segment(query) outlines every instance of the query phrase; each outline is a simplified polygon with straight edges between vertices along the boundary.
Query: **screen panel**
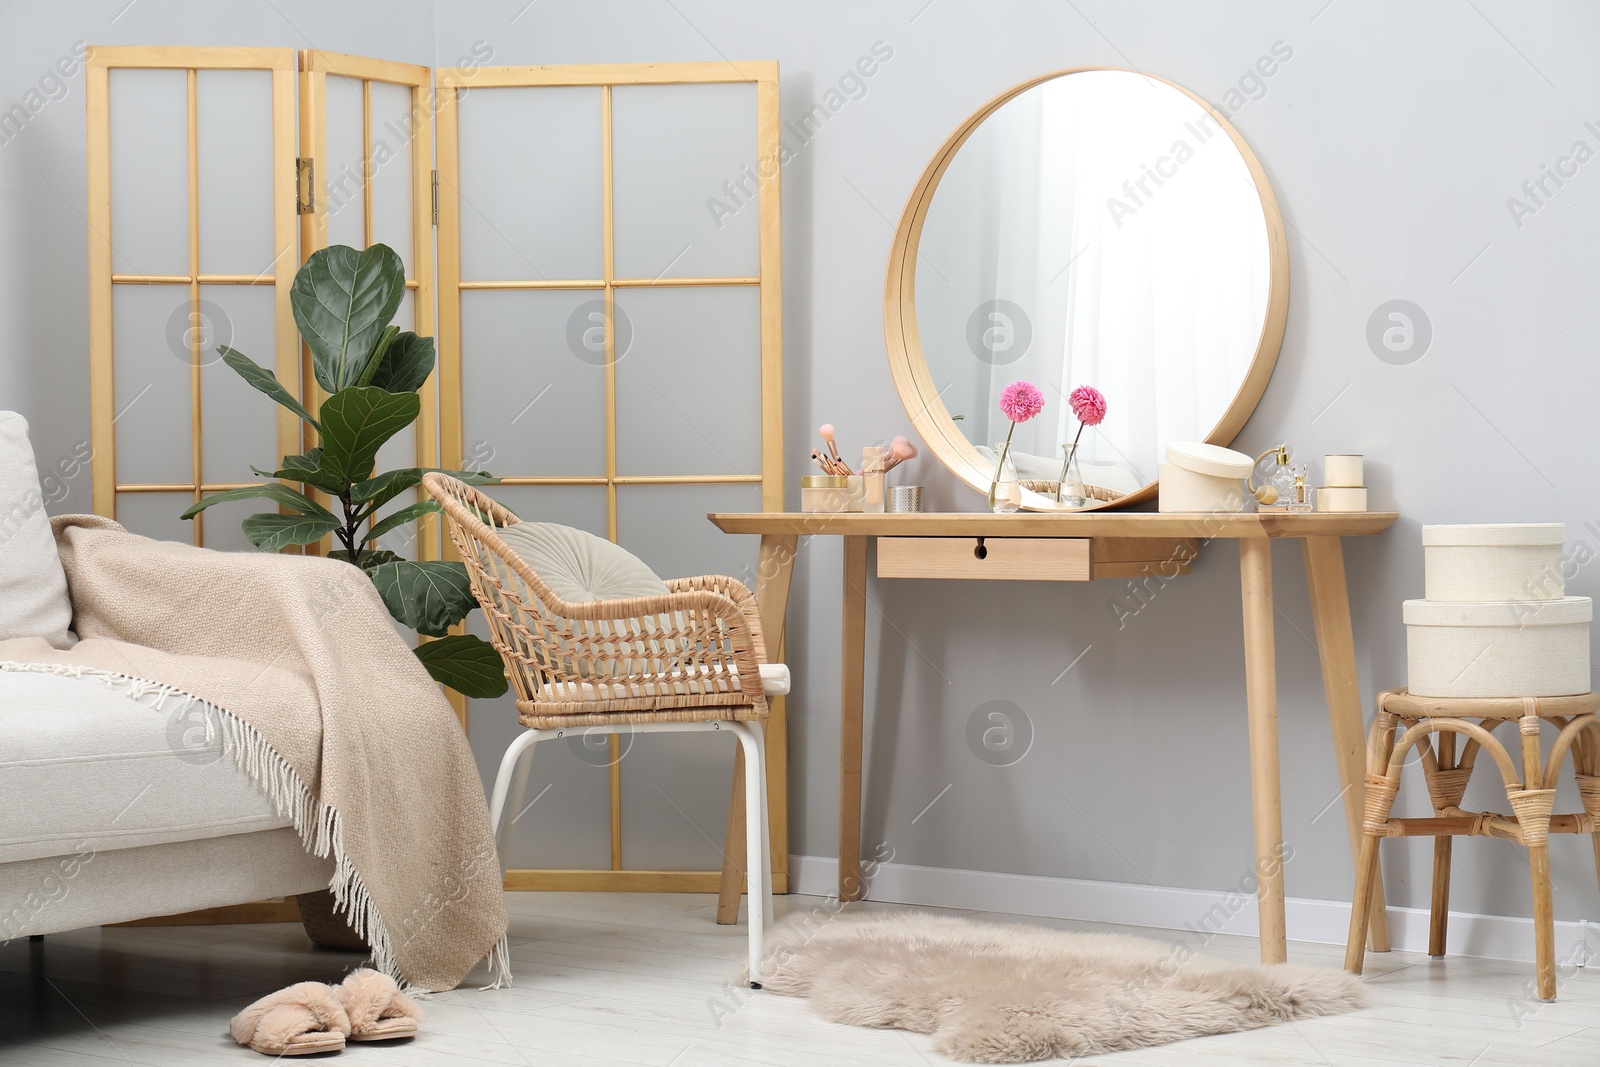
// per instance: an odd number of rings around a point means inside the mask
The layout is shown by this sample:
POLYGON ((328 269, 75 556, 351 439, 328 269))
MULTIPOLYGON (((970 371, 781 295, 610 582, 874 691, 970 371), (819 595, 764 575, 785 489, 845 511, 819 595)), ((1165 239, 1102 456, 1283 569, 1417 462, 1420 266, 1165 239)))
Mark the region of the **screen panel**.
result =
POLYGON ((127 285, 117 285, 113 293, 113 341, 116 350, 115 389, 119 404, 114 420, 117 431, 114 460, 120 481, 127 483, 169 483, 183 489, 192 477, 193 457, 190 428, 192 419, 190 350, 186 338, 189 328, 190 301, 188 285, 127 285))
POLYGON ((759 273, 757 86, 737 84, 619 86, 615 89, 613 126, 617 276, 625 278, 756 277, 759 273))
MULTIPOLYGON (((424 235, 412 233, 414 191, 410 164, 411 144, 406 132, 412 105, 412 92, 409 86, 379 81, 369 81, 370 106, 368 144, 373 231, 401 257, 408 278, 416 278, 415 246, 424 235)), ((416 146, 425 151, 428 145, 416 146)))
POLYGON ((461 299, 461 337, 475 357, 462 367, 463 431, 470 442, 484 441, 496 457, 485 466, 497 475, 606 476, 605 372, 579 343, 579 356, 567 345, 568 323, 585 323, 596 302, 583 291, 507 290, 467 292, 461 299))
POLYGON ((360 79, 329 74, 326 79, 326 150, 317 158, 321 172, 318 178, 323 196, 327 222, 327 245, 347 245, 361 249, 367 245, 364 210, 365 199, 364 84, 360 79))
POLYGON ((732 734, 695 734, 624 735, 619 761, 623 809, 621 847, 629 867, 640 869, 690 871, 720 868, 729 801, 728 771, 738 753, 738 744, 732 734))
POLYGON ((617 461, 622 475, 761 475, 761 431, 760 294, 753 285, 620 289, 616 295, 617 322, 625 323, 630 342, 616 360, 617 461))
POLYGON ((705 520, 708 512, 751 512, 760 510, 760 486, 753 484, 625 484, 618 489, 618 541, 641 558, 658 574, 668 578, 713 574, 729 574, 754 590, 759 537, 752 535, 727 535, 705 520))
POLYGON ((459 100, 459 150, 462 163, 456 185, 460 208, 459 245, 462 277, 469 280, 521 280, 600 279, 602 272, 602 188, 601 89, 588 87, 544 88, 476 88, 459 100))
POLYGON ((184 70, 120 69, 110 72, 109 126, 110 236, 114 271, 119 274, 187 275, 189 234, 188 187, 187 78, 184 70))
MULTIPOLYGON (((202 420, 202 473, 205 484, 240 484, 257 480, 251 466, 270 471, 277 469, 276 405, 221 361, 218 346, 225 345, 242 352, 260 364, 270 358, 275 330, 274 291, 269 286, 203 285, 200 289, 198 329, 202 332, 200 372, 202 420)), ((269 509, 264 501, 256 511, 269 509)))
MULTIPOLYGON (((705 520, 706 511, 782 506, 781 323, 776 65, 711 63, 438 70, 441 444, 447 468, 472 460, 505 480, 487 491, 523 516, 588 528, 643 554, 659 574, 731 573, 754 584, 755 543, 726 538, 705 520), (729 171, 762 174, 741 217, 713 223, 704 202, 729 171), (581 491, 589 495, 585 514, 566 518, 544 506, 548 494, 581 491)), ((712 872, 683 869, 719 865, 721 823, 727 813, 727 739, 684 738, 660 746, 623 740, 594 745, 593 756, 630 753, 610 768, 610 868, 591 872, 512 870, 509 883, 521 888, 622 887, 642 868, 681 870, 685 889, 712 872), (691 827, 650 789, 655 776, 686 787, 691 827)), ((773 746, 774 870, 787 877, 781 746, 773 746)), ((780 700, 767 729, 784 729, 780 700)), ((512 863, 549 861, 517 850, 512 863)))
MULTIPOLYGON (((236 337, 291 390, 299 389, 288 295, 295 265, 293 214, 294 53, 289 49, 94 47, 87 56, 87 169, 89 231, 91 419, 95 454, 94 507, 112 516, 120 506, 151 532, 204 544, 207 521, 176 521, 185 503, 250 479, 249 462, 268 464, 299 439, 295 425, 266 398, 222 377, 216 347, 236 337), (173 526, 154 511, 173 502, 173 526)), ((209 523, 215 528, 229 519, 220 511, 209 523)))
POLYGON ((200 232, 199 267, 204 274, 271 275, 274 256, 272 194, 273 169, 272 112, 273 101, 271 73, 263 70, 199 70, 197 74, 198 190, 200 232))
MULTIPOLYGON (((300 54, 301 155, 314 161, 317 191, 310 210, 301 214, 301 261, 317 250, 337 243, 360 249, 382 242, 394 250, 403 262, 407 289, 393 323, 426 337, 434 334, 434 307, 431 200, 432 133, 430 68, 321 50, 306 50, 300 54)), ((377 469, 439 465, 437 374, 420 388, 421 412, 411 431, 402 431, 382 446, 377 469)), ((438 520, 425 519, 386 536, 381 545, 408 558, 437 559, 441 549, 438 520)), ((417 500, 413 490, 385 505, 385 515, 417 500)), ((302 377, 311 382, 310 368, 302 367, 302 377)), ((314 411, 318 396, 308 398, 314 411)))
POLYGON ((128 530, 139 535, 164 540, 187 541, 191 539, 191 523, 180 518, 181 513, 193 500, 188 494, 165 492, 120 492, 117 501, 117 519, 128 530))

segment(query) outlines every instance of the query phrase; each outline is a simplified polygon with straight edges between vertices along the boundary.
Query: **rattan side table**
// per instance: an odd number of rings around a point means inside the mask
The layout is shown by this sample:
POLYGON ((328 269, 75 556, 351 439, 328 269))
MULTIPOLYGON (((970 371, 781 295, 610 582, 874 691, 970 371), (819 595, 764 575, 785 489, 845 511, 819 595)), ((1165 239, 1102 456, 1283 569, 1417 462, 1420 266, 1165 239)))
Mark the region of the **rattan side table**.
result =
POLYGON ((1600 870, 1600 694, 1537 698, 1424 698, 1400 689, 1379 694, 1377 715, 1369 735, 1363 834, 1345 969, 1360 974, 1378 861, 1378 842, 1382 837, 1431 836, 1435 838, 1429 953, 1437 959, 1445 954, 1452 837, 1485 835, 1521 843, 1528 850, 1533 888, 1537 989, 1540 999, 1555 999, 1554 931, 1548 847, 1550 833, 1592 834, 1597 866, 1600 870), (1472 812, 1460 806, 1479 752, 1486 751, 1499 769, 1512 813, 1472 812), (1430 818, 1397 818, 1390 815, 1408 752, 1417 748, 1435 815, 1430 818), (1569 749, 1584 811, 1571 814, 1552 814, 1558 776, 1569 749), (1516 722, 1520 749, 1515 757, 1493 734, 1495 728, 1516 722), (1539 734, 1545 721, 1559 730, 1547 758, 1542 755, 1539 734), (1466 738, 1458 754, 1457 736, 1466 738))

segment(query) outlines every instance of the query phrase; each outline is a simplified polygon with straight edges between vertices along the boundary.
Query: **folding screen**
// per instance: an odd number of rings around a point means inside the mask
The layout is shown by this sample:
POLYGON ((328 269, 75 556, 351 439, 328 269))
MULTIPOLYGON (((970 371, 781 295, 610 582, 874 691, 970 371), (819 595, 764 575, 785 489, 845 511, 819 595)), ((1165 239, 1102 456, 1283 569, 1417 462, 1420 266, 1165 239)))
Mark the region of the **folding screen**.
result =
MULTIPOLYGON (((426 386, 415 438, 389 441, 379 464, 483 468, 505 478, 495 494, 526 518, 570 523, 622 542, 666 576, 723 571, 754 585, 755 546, 717 533, 704 512, 782 508, 778 74, 773 62, 438 70, 428 68, 329 52, 249 48, 95 47, 87 61, 92 413, 96 510, 147 534, 246 549, 237 521, 258 504, 220 504, 188 526, 176 516, 202 494, 238 485, 312 443, 301 423, 248 388, 216 356, 219 343, 251 355, 314 411, 320 399, 287 299, 297 264, 325 245, 388 243, 405 263, 408 290, 398 322, 434 334, 437 241, 439 370, 426 386), (438 171, 432 170, 434 116, 438 114, 438 171)), ((623 738, 541 747, 508 888, 715 889, 733 746, 717 751, 702 738, 623 738), (555 789, 561 815, 546 820, 535 805, 555 789)), ((786 732, 780 699, 768 729, 776 889, 787 891, 786 732)), ((469 722, 465 700, 454 700, 487 775, 518 728, 512 701, 483 702, 469 722)), ((383 547, 423 560, 449 549, 434 518, 388 536, 383 547)))

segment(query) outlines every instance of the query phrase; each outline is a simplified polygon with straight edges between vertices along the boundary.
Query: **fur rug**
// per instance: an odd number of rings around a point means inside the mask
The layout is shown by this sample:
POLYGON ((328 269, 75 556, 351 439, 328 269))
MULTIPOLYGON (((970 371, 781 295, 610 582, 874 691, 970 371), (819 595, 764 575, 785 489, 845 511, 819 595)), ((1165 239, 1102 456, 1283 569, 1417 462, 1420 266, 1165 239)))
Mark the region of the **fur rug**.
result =
POLYGON ((929 914, 818 914, 792 917, 769 932, 763 986, 771 992, 810 997, 819 1012, 832 1021, 932 1034, 938 1051, 956 1060, 978 1063, 1016 1063, 1148 1047, 1197 1036, 1253 1029, 1300 1018, 1349 1012, 1363 1005, 1359 980, 1343 971, 1294 965, 1256 966, 1228 964, 1199 957, 1192 946, 1118 935, 1086 934, 1022 925, 986 923, 929 914))

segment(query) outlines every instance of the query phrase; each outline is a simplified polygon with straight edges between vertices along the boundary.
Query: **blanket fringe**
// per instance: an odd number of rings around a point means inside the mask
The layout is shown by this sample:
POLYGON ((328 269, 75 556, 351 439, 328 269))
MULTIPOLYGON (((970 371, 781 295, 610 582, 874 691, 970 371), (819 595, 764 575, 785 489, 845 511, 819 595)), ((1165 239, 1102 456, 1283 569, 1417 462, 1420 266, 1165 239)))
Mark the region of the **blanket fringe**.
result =
MULTIPOLYGON (((150 680, 78 664, 0 662, 0 671, 48 674, 100 681, 109 688, 123 690, 129 697, 155 710, 166 710, 167 700, 179 701, 176 711, 199 710, 208 744, 221 737, 224 753, 230 755, 238 769, 256 784, 280 816, 290 820, 307 851, 317 858, 333 858, 335 869, 329 887, 335 899, 334 913, 344 913, 352 929, 372 947, 372 967, 394 979, 402 990, 416 997, 420 992, 398 970, 388 929, 344 847, 342 823, 337 810, 318 801, 293 769, 254 728, 225 709, 183 690, 150 680)), ((504 933, 484 958, 495 981, 484 989, 497 989, 511 984, 507 937, 504 933)))
POLYGON ((493 980, 488 986, 480 987, 480 991, 489 991, 509 987, 513 981, 510 967, 508 934, 503 934, 495 946, 491 948, 485 960, 488 969, 493 980))

